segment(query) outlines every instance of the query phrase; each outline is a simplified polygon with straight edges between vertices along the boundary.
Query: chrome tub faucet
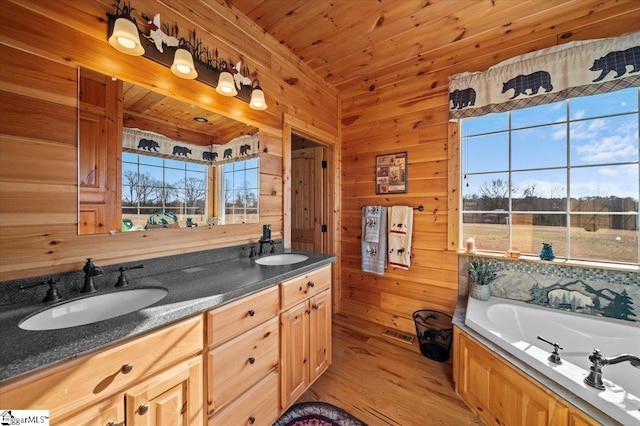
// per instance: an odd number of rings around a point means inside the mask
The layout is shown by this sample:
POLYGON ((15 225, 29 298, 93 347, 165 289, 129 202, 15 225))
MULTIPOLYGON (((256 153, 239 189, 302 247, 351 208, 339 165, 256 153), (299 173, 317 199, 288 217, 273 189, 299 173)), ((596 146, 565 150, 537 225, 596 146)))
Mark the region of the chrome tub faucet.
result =
POLYGON ((594 349, 593 353, 589 357, 589 359, 592 363, 589 374, 584 380, 585 383, 590 386, 599 390, 604 390, 605 386, 602 380, 602 367, 605 365, 612 365, 627 361, 633 366, 640 369, 640 358, 629 354, 620 354, 607 359, 603 357, 598 349, 594 349))

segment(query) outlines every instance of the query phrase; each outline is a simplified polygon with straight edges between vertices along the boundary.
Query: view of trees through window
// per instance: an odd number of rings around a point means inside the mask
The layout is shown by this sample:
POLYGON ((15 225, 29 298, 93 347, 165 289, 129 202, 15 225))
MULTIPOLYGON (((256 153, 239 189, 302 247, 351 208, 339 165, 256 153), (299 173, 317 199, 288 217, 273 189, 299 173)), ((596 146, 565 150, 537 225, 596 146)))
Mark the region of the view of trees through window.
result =
POLYGON ((122 199, 123 229, 130 226, 134 229, 144 229, 151 216, 165 213, 164 218, 168 221, 170 226, 186 226, 187 218, 191 218, 194 223, 206 223, 207 166, 201 164, 165 159, 157 157, 123 152, 122 169, 122 199), (171 215, 175 215, 177 225, 174 225, 170 219, 171 215))
POLYGON ((258 221, 259 176, 258 158, 253 158, 248 160, 240 161, 224 164, 222 167, 223 197, 224 209, 224 224, 253 222, 254 223, 258 221))
POLYGON ((544 242, 551 243, 557 258, 638 264, 640 247, 638 226, 640 190, 639 135, 639 88, 631 88, 610 93, 576 98, 565 101, 461 120, 462 151, 462 238, 474 237, 479 250, 503 252, 513 248, 524 254, 538 255, 544 242))

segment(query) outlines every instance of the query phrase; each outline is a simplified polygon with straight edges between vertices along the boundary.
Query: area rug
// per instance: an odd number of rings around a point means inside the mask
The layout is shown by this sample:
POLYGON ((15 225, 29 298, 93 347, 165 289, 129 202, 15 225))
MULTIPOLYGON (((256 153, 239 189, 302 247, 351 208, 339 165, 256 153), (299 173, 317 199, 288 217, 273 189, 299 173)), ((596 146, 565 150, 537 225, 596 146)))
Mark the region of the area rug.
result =
POLYGON ((302 402, 294 405, 285 412, 274 424, 274 426, 368 426, 364 423, 340 408, 328 403, 320 402, 302 402))

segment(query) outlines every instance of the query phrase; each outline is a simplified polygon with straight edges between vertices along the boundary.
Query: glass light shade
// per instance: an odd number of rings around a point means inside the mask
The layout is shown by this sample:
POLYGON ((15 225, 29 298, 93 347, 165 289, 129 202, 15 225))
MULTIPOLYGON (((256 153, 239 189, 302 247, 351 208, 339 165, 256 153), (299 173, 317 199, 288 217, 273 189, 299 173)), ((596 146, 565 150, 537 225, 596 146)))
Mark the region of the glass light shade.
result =
POLYGON ((220 73, 217 87, 216 88, 216 92, 224 96, 236 96, 238 92, 237 92, 234 81, 233 76, 228 71, 224 71, 220 73))
POLYGON ((198 75, 194 65, 193 58, 189 52, 185 49, 179 49, 176 50, 174 57, 174 61, 171 67, 171 71, 176 75, 182 78, 187 79, 195 79, 198 75))
POLYGON ((114 24, 113 31, 108 41, 111 46, 117 50, 123 53, 134 56, 139 56, 144 55, 145 51, 141 44, 138 30, 135 23, 126 18, 117 18, 114 24))
POLYGON ((264 93, 259 87, 252 90, 251 97, 249 105, 251 109, 258 110, 263 110, 267 109, 267 105, 265 100, 264 93))

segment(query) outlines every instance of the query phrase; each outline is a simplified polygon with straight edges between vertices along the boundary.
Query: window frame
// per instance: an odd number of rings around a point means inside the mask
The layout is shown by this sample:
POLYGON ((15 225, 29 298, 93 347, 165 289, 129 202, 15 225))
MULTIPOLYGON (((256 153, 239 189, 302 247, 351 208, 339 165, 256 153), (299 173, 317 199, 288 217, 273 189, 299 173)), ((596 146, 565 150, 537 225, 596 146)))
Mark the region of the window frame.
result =
POLYGON ((186 217, 201 216, 205 218, 209 215, 209 209, 207 201, 211 195, 211 187, 209 183, 209 177, 211 173, 211 167, 197 162, 192 162, 181 159, 168 158, 136 152, 123 152, 121 177, 122 199, 121 214, 124 220, 125 215, 136 215, 141 221, 134 226, 144 226, 141 219, 146 216, 149 217, 155 212, 166 211, 172 211, 179 218, 183 217, 186 224, 186 217), (168 188, 167 184, 171 184, 167 180, 167 170, 172 170, 183 173, 183 177, 180 181, 184 182, 195 173, 202 174, 204 187, 204 201, 202 206, 187 206, 185 195, 187 187, 175 188, 178 192, 177 200, 180 204, 179 211, 176 212, 176 207, 165 205, 166 201, 163 196, 162 205, 153 208, 141 206, 139 200, 136 205, 131 206, 125 205, 124 198, 124 190, 125 186, 129 187, 130 185, 124 183, 125 164, 135 167, 137 175, 140 176, 141 172, 141 166, 148 168, 153 168, 161 170, 162 180, 162 192, 168 188), (181 163, 185 166, 182 168, 173 167, 167 164, 168 160, 174 163, 181 163), (141 157, 153 159, 149 163, 160 162, 160 164, 147 164, 141 161, 141 157), (136 162, 129 161, 124 154, 136 157, 136 162), (125 213, 125 208, 132 209, 136 209, 136 213, 125 213), (195 213, 190 210, 202 208, 202 213, 195 213), (200 167, 202 167, 202 170, 193 170, 200 167), (149 215, 145 215, 148 210, 149 215))
MULTIPOLYGON (((217 190, 221 196, 217 199, 215 209, 219 214, 220 221, 224 224, 255 223, 259 222, 260 208, 260 161, 259 157, 248 158, 248 159, 220 164, 216 167, 217 171, 216 175, 218 181, 217 190), (246 220, 239 222, 235 221, 229 222, 227 220, 228 213, 227 212, 225 182, 225 174, 241 171, 236 168, 241 164, 246 165, 241 170, 246 173, 249 170, 256 170, 256 188, 248 187, 243 189, 249 191, 255 191, 256 197, 256 203, 255 208, 245 206, 241 207, 233 207, 233 215, 242 214, 246 220), (259 219, 248 221, 246 219, 249 215, 254 215, 259 219), (255 161, 255 166, 250 167, 246 167, 247 162, 255 161), (229 166, 233 166, 234 170, 227 172, 224 169, 229 166), (253 213, 247 211, 248 209, 256 211, 253 213)), ((236 198, 235 185, 231 184, 232 199, 236 198)))
MULTIPOLYGON (((465 225, 464 214, 475 213, 489 213, 483 210, 465 210, 464 193, 464 180, 466 175, 479 176, 486 174, 507 173, 508 206, 505 212, 508 219, 508 250, 513 249, 513 236, 512 215, 523 214, 539 215, 546 214, 561 215, 565 217, 564 231, 565 235, 566 253, 560 260, 570 263, 596 263, 631 266, 637 269, 640 264, 640 210, 638 206, 640 199, 640 186, 635 197, 635 212, 621 211, 595 212, 571 210, 571 197, 575 197, 571 192, 571 171, 574 170, 608 166, 621 167, 630 165, 637 168, 640 177, 640 152, 634 161, 624 161, 600 163, 578 164, 572 165, 571 156, 571 127, 573 123, 587 122, 592 120, 635 115, 638 127, 640 128, 640 108, 630 111, 613 113, 577 118, 571 117, 570 102, 578 97, 574 97, 563 100, 565 111, 565 119, 559 122, 565 127, 566 157, 563 165, 551 167, 513 168, 512 154, 513 144, 512 132, 559 124, 557 121, 514 128, 512 124, 512 111, 500 112, 507 115, 508 125, 506 130, 495 131, 473 134, 472 138, 506 132, 508 137, 508 161, 507 170, 493 170, 465 174, 463 169, 464 139, 471 136, 463 135, 463 121, 480 117, 472 117, 449 121, 449 137, 450 145, 459 148, 449 153, 449 180, 453 177, 459 191, 455 190, 449 182, 449 193, 456 193, 455 197, 449 196, 450 211, 455 211, 449 216, 456 221, 449 226, 449 245, 454 248, 464 248, 463 242, 465 225), (635 217, 636 233, 639 237, 636 249, 636 262, 619 262, 601 259, 584 259, 575 257, 571 250, 572 236, 571 216, 584 215, 598 215, 635 217), (539 172, 545 170, 563 170, 565 174, 564 209, 557 211, 527 210, 514 210, 513 173, 532 171, 539 172)), ((504 255, 504 251, 483 249, 478 247, 481 252, 504 255)), ((635 87, 636 93, 640 99, 640 88, 635 87)))

